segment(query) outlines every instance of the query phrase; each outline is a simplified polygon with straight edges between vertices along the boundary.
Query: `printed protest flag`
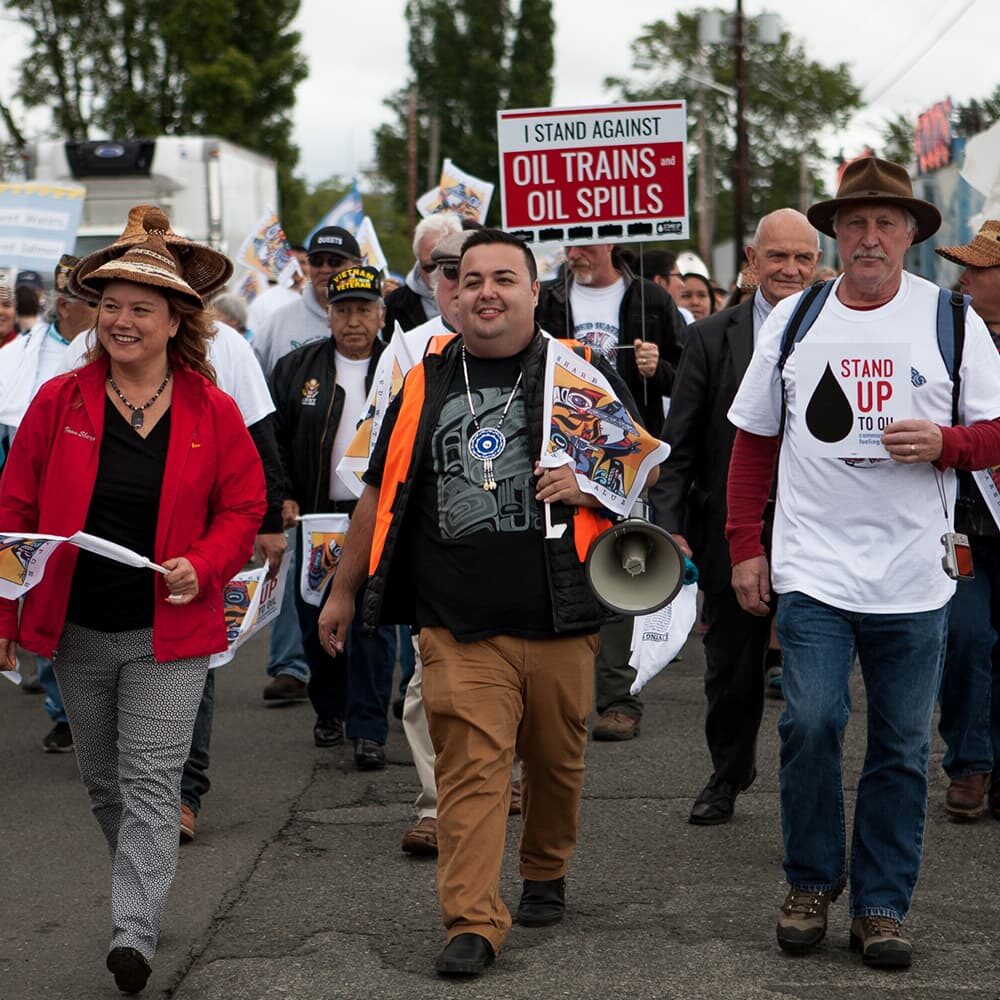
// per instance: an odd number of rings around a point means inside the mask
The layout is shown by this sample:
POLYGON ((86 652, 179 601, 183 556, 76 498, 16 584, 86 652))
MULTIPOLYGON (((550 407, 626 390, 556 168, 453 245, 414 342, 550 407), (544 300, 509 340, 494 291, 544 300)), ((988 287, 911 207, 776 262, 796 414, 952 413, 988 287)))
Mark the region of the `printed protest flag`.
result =
POLYGON ((353 234, 357 234, 364 218, 364 213, 361 195, 358 189, 356 180, 352 180, 351 188, 347 192, 316 225, 308 234, 304 244, 308 246, 313 237, 320 229, 331 226, 338 226, 353 234))
POLYGON ((365 264, 374 268, 384 274, 388 272, 388 262, 381 248, 373 223, 369 217, 365 216, 355 235, 358 242, 362 258, 365 264))
POLYGON ((58 546, 67 540, 62 536, 35 534, 1 534, 0 539, 0 597, 13 600, 18 599, 42 579, 47 561, 58 546))
POLYGON ((547 347, 543 425, 549 431, 539 460, 542 467, 551 468, 569 464, 573 467, 580 489, 598 499, 604 507, 623 517, 628 515, 645 484, 649 471, 667 458, 670 452, 669 445, 653 437, 633 419, 601 373, 573 351, 550 338, 547 347))
POLYGON ((653 613, 634 617, 629 666, 636 670, 636 677, 630 688, 630 694, 637 695, 647 683, 677 656, 687 639, 697 619, 697 582, 686 582, 673 601, 653 613))
POLYGON ((236 258, 237 262, 250 269, 261 272, 269 281, 277 281, 283 270, 294 260, 289 243, 276 213, 269 209, 258 221, 242 243, 236 258))
POLYGON ((274 620, 280 609, 293 552, 287 551, 283 557, 277 573, 273 579, 267 580, 268 569, 266 565, 258 569, 242 572, 227 583, 223 590, 223 607, 229 645, 226 651, 212 655, 208 663, 211 670, 231 661, 240 647, 274 620))
POLYGON ((168 570, 129 548, 81 531, 71 536, 25 533, 0 533, 0 597, 13 600, 19 599, 42 579, 47 563, 58 544, 68 543, 123 564, 139 568, 148 568, 166 575, 168 570))
POLYGON ((350 520, 347 514, 309 514, 299 518, 302 528, 302 550, 303 556, 300 580, 300 595, 305 602, 317 607, 321 605, 326 591, 337 569, 350 520))
POLYGON ((362 477, 367 468, 388 407, 401 389, 407 372, 421 360, 431 339, 437 334, 447 332, 443 323, 427 332, 425 324, 415 330, 403 332, 397 320, 391 341, 380 357, 357 431, 336 469, 337 475, 358 499, 365 489, 362 477))
POLYGON ((427 192, 418 199, 416 206, 423 218, 438 212, 451 211, 484 225, 495 186, 462 170, 449 159, 445 159, 441 173, 438 186, 427 192))

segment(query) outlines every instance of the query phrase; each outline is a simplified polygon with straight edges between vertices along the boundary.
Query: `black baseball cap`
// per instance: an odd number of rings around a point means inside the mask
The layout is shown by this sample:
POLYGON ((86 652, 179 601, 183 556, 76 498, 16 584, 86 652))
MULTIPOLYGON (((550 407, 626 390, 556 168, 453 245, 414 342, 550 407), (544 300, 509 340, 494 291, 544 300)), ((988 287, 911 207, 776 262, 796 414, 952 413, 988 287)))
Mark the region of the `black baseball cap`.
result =
POLYGON ((15 283, 15 287, 26 286, 41 290, 45 289, 41 275, 37 271, 31 270, 22 270, 18 272, 15 283))
POLYGON ((327 299, 329 304, 348 298, 375 300, 382 299, 382 283, 380 273, 374 268, 367 266, 356 266, 346 268, 330 277, 327 288, 327 299))
POLYGON ((361 255, 360 248, 354 236, 342 227, 333 226, 322 228, 315 233, 309 243, 307 252, 310 256, 316 253, 328 253, 351 259, 360 259, 361 255))

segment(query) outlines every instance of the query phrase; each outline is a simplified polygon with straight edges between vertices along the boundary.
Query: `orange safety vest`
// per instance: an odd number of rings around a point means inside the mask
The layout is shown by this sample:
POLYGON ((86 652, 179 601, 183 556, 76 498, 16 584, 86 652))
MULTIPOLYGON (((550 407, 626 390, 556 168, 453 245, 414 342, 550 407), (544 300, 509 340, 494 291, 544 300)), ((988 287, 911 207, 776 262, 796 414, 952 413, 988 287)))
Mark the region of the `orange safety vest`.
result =
MULTIPOLYGON (((369 576, 374 575, 379 565, 393 516, 398 490, 407 481, 413 457, 413 448, 425 399, 425 373, 422 361, 407 373, 403 391, 403 398, 388 446, 376 514, 369 564, 369 576)), ((612 521, 590 507, 576 507, 573 516, 574 545, 580 562, 584 562, 594 540, 612 525, 612 521)), ((458 334, 442 334, 432 338, 424 355, 440 353, 458 334)), ((560 341, 584 356, 585 360, 590 361, 591 349, 574 341, 560 341)))

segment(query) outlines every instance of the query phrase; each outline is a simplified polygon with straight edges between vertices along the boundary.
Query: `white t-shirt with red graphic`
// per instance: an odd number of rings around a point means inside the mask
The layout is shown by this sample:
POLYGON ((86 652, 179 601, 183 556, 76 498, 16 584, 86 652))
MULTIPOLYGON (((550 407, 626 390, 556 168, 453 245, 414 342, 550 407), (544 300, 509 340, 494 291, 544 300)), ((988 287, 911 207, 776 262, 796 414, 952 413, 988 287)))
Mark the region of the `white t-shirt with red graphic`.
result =
MULTIPOLYGON (((956 482, 954 470, 940 473, 930 463, 904 464, 890 460, 849 460, 803 456, 804 419, 808 399, 796 398, 796 351, 791 352, 780 376, 777 367, 782 334, 799 300, 798 294, 779 302, 761 329, 753 358, 728 415, 732 423, 751 434, 775 437, 780 431, 782 378, 788 408, 779 459, 777 502, 772 549, 772 581, 777 594, 798 591, 825 603, 851 612, 898 613, 928 611, 942 607, 951 597, 956 586, 941 568, 941 535, 953 528, 956 482)), ((840 303, 834 289, 805 338, 819 343, 906 343, 911 346, 911 417, 949 426, 952 418, 952 383, 938 345, 936 316, 939 290, 934 284, 904 271, 899 291, 889 303, 872 310, 854 310, 840 303)), ((1000 417, 1000 357, 982 320, 969 308, 961 369, 960 422, 967 424, 1000 417)))

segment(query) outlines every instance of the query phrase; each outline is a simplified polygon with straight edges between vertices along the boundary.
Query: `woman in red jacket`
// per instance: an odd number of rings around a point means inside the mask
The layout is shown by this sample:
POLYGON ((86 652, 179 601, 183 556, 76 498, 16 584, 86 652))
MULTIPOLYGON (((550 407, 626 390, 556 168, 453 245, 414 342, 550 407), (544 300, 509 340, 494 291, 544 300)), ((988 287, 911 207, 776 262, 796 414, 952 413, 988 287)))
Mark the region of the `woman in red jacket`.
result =
POLYGON ((168 570, 167 575, 131 568, 64 544, 52 555, 41 582, 26 594, 19 620, 16 602, 0 600, 0 661, 12 666, 17 643, 52 659, 72 729, 81 774, 111 854, 113 930, 107 964, 122 992, 137 992, 145 986, 158 937, 160 918, 175 873, 179 839, 180 779, 211 654, 226 648, 221 588, 248 559, 265 506, 261 461, 234 402, 216 387, 204 345, 211 328, 200 296, 224 283, 233 268, 221 254, 196 244, 167 246, 162 236, 169 224, 159 209, 145 212, 142 231, 82 260, 69 281, 77 295, 100 299, 93 359, 86 367, 46 382, 30 406, 13 443, 0 485, 0 524, 5 530, 69 535, 81 529, 148 555, 168 570))

